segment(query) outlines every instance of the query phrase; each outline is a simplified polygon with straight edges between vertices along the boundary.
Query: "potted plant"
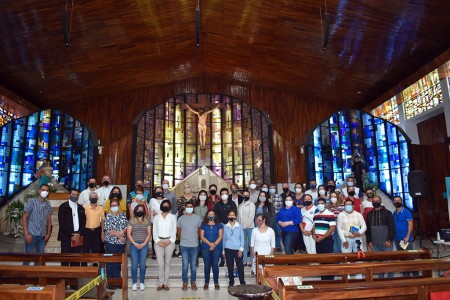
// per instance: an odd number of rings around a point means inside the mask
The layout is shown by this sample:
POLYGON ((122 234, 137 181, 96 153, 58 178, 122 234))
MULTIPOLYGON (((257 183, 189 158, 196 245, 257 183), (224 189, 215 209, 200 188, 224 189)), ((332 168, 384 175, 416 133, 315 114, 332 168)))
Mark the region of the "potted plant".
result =
POLYGON ((10 227, 10 231, 6 233, 5 234, 10 237, 18 238, 23 236, 24 235, 24 231, 22 223, 22 219, 24 212, 24 203, 18 200, 11 202, 8 205, 5 213, 6 213, 4 220, 8 223, 10 227))

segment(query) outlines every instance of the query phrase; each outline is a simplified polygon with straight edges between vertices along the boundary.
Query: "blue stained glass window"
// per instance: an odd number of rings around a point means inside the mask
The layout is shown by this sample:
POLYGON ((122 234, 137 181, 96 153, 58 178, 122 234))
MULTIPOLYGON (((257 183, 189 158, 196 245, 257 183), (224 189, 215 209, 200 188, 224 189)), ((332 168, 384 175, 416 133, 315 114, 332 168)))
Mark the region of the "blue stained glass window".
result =
POLYGON ((352 110, 344 110, 334 114, 315 129, 311 137, 308 153, 308 167, 310 178, 315 179, 319 183, 324 183, 328 180, 333 179, 340 185, 352 172, 352 161, 356 154, 361 156, 367 171, 367 178, 362 179, 364 187, 375 185, 388 194, 402 196, 407 206, 412 208, 412 203, 408 194, 407 177, 409 170, 409 140, 397 126, 383 119, 374 117, 362 111, 352 110))

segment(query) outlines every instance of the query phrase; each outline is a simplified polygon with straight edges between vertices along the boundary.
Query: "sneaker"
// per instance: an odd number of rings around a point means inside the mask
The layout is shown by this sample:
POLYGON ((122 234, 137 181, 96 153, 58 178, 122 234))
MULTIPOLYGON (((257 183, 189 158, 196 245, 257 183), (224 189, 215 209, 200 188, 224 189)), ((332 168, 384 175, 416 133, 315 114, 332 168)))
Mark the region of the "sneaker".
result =
POLYGON ((137 283, 134 283, 132 286, 132 291, 137 291, 137 283))
POLYGON ((140 290, 143 291, 145 290, 145 286, 144 283, 140 283, 140 290))

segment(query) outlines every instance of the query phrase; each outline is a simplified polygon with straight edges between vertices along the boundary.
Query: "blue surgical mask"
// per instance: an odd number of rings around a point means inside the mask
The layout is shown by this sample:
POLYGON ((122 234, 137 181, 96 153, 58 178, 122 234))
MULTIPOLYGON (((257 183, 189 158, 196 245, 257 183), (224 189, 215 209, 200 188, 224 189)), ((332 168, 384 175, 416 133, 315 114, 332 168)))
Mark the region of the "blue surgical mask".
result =
POLYGON ((262 188, 261 187, 261 191, 266 192, 268 192, 268 188, 264 188, 266 187, 262 188))
POLYGON ((276 190, 274 188, 270 188, 272 189, 269 189, 270 194, 275 194, 276 190))
POLYGON ((188 214, 192 214, 194 209, 195 208, 189 207, 186 208, 186 213, 188 214))
POLYGON ((320 212, 324 211, 325 209, 325 205, 323 204, 318 204, 317 207, 320 212))
POLYGON ((351 205, 345 205, 345 210, 349 213, 351 213, 353 210, 353 206, 351 205))
POLYGON ((310 189, 315 189, 316 187, 316 185, 315 184, 311 184, 310 187, 310 189))

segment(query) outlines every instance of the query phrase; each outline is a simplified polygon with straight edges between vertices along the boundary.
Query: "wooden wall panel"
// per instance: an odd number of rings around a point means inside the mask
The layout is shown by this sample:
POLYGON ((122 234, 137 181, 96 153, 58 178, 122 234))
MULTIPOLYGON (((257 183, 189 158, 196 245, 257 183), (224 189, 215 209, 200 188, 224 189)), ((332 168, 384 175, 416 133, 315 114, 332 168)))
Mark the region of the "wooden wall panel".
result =
POLYGON ((299 148, 308 132, 318 124, 338 109, 337 105, 313 99, 305 99, 300 95, 288 93, 282 90, 242 84, 238 82, 213 77, 203 76, 162 85, 152 86, 123 93, 92 99, 85 99, 74 104, 61 104, 57 107, 79 119, 95 131, 103 146, 103 154, 99 157, 97 167, 97 178, 107 173, 115 183, 130 183, 132 154, 132 123, 139 112, 150 108, 177 94, 188 93, 217 93, 229 95, 239 98, 253 106, 267 112, 273 123, 273 128, 279 135, 275 144, 275 178, 277 182, 286 181, 290 176, 290 181, 305 181, 304 158, 299 152, 299 148))
POLYGON ((445 113, 440 114, 435 116, 431 118, 417 124, 417 128, 419 137, 420 145, 429 145, 441 143, 445 143, 447 139, 447 130, 446 126, 445 113))

